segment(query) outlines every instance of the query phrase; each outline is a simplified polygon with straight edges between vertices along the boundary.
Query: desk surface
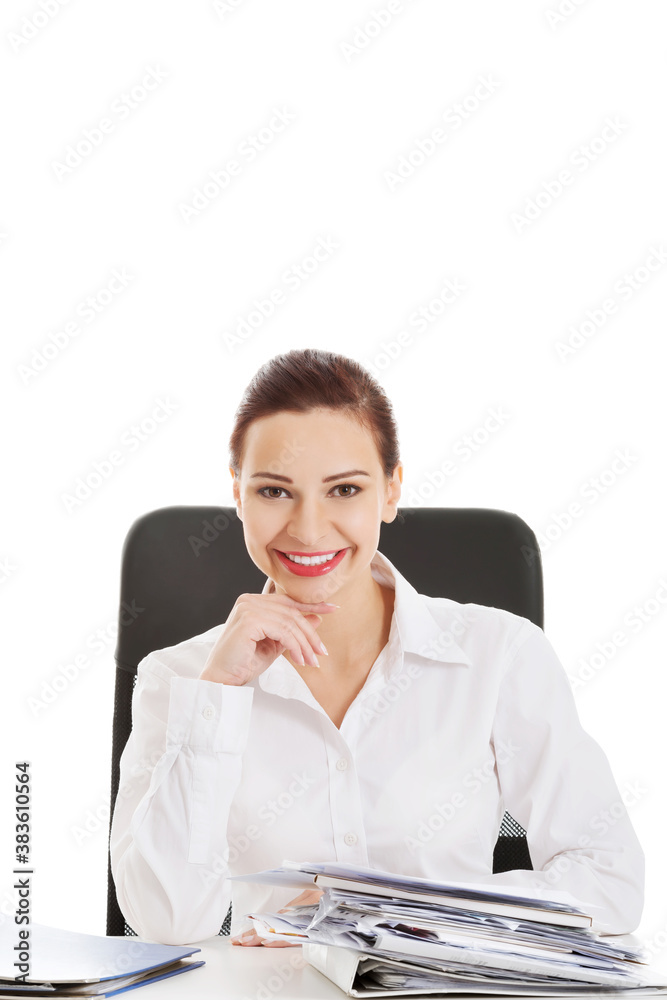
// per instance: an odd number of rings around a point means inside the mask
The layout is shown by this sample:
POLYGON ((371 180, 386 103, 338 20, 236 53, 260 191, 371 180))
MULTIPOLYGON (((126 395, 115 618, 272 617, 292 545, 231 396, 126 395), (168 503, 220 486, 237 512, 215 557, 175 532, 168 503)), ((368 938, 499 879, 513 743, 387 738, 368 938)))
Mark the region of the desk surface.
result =
POLYGON ((301 947, 246 947, 232 945, 228 936, 211 938, 198 944, 202 951, 191 956, 192 960, 203 959, 207 965, 141 988, 128 994, 137 1000, 156 998, 167 1000, 196 1000, 209 997, 218 1000, 320 1000, 340 1000, 346 994, 304 960, 301 947))

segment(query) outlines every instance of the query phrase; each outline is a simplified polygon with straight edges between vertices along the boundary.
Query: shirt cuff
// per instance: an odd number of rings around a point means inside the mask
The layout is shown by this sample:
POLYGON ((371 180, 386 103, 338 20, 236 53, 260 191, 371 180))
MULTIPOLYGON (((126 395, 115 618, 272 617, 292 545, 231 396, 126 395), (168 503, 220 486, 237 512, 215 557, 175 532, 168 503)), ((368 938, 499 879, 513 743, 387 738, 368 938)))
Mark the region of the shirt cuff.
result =
POLYGON ((245 685, 236 686, 195 678, 173 677, 170 681, 170 695, 166 742, 166 747, 188 746, 194 749, 212 752, 221 752, 240 755, 245 749, 249 728, 254 688, 245 685))

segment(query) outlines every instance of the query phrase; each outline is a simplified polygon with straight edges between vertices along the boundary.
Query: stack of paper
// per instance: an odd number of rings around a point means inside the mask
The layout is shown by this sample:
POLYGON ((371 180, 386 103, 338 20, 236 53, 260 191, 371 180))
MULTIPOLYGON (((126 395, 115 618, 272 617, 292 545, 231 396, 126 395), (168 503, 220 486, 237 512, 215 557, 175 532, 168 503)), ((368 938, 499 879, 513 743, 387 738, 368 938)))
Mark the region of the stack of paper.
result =
POLYGON ((184 961, 185 957, 201 950, 197 947, 167 945, 147 942, 135 937, 108 937, 79 933, 37 924, 30 924, 28 937, 19 937, 20 928, 12 921, 5 921, 0 927, 0 998, 35 997, 69 998, 106 997, 203 966, 203 961, 184 961))
POLYGON ((393 993, 477 993, 522 996, 579 997, 596 995, 667 996, 667 980, 647 970, 644 950, 629 936, 599 936, 591 930, 592 916, 582 911, 566 893, 553 892, 548 896, 527 896, 523 890, 464 883, 443 883, 336 863, 285 862, 281 868, 233 878, 299 888, 318 887, 325 890, 317 905, 296 907, 285 913, 248 913, 259 936, 304 944, 304 957, 351 996, 383 996, 393 993))

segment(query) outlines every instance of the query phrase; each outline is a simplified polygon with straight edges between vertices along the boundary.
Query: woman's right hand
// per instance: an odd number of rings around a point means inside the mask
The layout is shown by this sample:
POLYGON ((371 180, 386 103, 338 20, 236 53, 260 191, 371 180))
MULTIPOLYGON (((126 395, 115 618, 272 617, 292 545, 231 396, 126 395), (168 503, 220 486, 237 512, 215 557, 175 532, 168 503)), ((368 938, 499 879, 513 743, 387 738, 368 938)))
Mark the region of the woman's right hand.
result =
MULTIPOLYGON (((300 946, 304 941, 294 942, 279 940, 272 940, 260 937, 254 929, 230 938, 232 945, 279 947, 300 946)), ((284 907, 276 911, 280 913, 287 912, 296 906, 311 906, 318 902, 324 890, 308 889, 292 900, 284 907)))
POLYGON ((321 614, 337 610, 335 605, 325 602, 311 604, 299 602, 285 595, 243 593, 237 599, 223 629, 207 659, 199 678, 231 685, 244 685, 268 668, 274 660, 288 649, 296 663, 318 665, 315 656, 324 653, 316 630, 322 620, 321 614))

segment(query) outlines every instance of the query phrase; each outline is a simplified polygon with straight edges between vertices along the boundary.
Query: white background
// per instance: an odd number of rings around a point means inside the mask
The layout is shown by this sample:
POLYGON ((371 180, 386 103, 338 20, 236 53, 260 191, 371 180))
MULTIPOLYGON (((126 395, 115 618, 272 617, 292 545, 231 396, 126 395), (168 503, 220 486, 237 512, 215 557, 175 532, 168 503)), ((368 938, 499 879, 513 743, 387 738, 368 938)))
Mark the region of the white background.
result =
POLYGON ((232 504, 227 444, 240 394, 259 365, 279 352, 311 345, 336 350, 371 366, 393 402, 400 432, 406 507, 448 458, 458 469, 427 501, 429 505, 494 507, 517 512, 541 535, 545 580, 545 630, 574 682, 597 651, 597 665, 575 691, 582 722, 606 750, 647 856, 647 898, 641 933, 664 948, 667 908, 665 903, 664 662, 667 556, 664 533, 664 302, 667 267, 664 8, 657 0, 507 0, 383 3, 246 0, 224 3, 42 1, 6 0, 2 6, 2 191, 0 261, 5 358, 1 385, 5 476, 0 550, 4 656, 0 772, 0 917, 10 920, 15 904, 11 831, 14 761, 31 760, 33 780, 33 921, 104 934, 114 652, 121 549, 131 522, 151 509, 176 504, 232 504), (237 346, 225 338, 276 288, 286 299, 237 346), (281 276, 310 255, 321 238, 338 245, 292 292, 281 276), (88 496, 69 507, 65 499, 116 449, 124 459, 88 496), (42 697, 77 654, 87 652, 90 663, 48 703, 42 697), (133 430, 165 399, 173 410, 160 424, 145 423, 140 444, 133 430), (209 177, 235 158, 242 167, 224 189, 209 177), (439 298, 448 281, 466 289, 444 308, 439 298), (410 325, 410 315, 425 305, 431 319, 422 331, 410 325), (468 462, 459 456, 466 433, 481 443, 468 462), (491 409, 505 413, 500 430, 482 430, 491 409), (265 140, 252 161, 241 151, 258 134, 265 140), (91 295, 100 310, 89 323, 80 304, 91 295), (557 351, 588 320, 567 357, 557 351), (115 268, 128 283, 106 295, 115 268), (639 605, 647 619, 632 627, 627 617, 639 605), (91 653, 91 635, 103 634, 103 651, 91 653), (608 644, 620 629, 628 636, 622 649, 608 644), (277 132, 276 109, 291 120, 277 132), (563 169, 572 183, 557 187, 563 169))

